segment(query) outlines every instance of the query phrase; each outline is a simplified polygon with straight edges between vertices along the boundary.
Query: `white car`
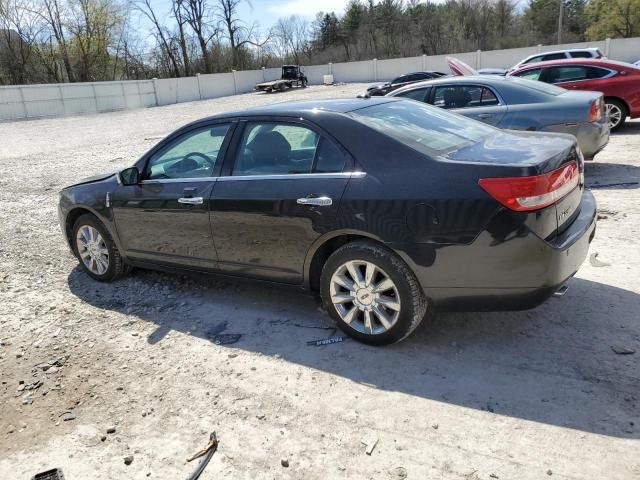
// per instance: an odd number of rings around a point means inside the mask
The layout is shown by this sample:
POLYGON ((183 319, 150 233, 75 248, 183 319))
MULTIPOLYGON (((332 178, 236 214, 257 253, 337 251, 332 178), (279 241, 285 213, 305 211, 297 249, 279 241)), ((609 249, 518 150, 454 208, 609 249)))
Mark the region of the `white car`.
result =
POLYGON ((527 57, 523 60, 512 67, 512 70, 526 64, 534 63, 552 60, 559 60, 567 58, 606 58, 599 48, 583 48, 581 49, 572 49, 562 50, 543 52, 527 57))

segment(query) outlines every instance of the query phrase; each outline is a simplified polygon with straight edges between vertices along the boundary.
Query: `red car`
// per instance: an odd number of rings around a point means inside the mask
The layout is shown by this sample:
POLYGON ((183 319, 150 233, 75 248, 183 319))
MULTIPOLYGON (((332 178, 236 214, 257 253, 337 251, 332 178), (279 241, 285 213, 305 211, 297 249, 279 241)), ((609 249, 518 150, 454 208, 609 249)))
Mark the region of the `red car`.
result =
POLYGON ((634 118, 640 117, 640 68, 632 64, 602 59, 577 58, 542 62, 523 66, 513 70, 508 75, 555 84, 567 89, 586 90, 602 92, 605 98, 605 103, 611 131, 623 125, 627 117, 634 118))

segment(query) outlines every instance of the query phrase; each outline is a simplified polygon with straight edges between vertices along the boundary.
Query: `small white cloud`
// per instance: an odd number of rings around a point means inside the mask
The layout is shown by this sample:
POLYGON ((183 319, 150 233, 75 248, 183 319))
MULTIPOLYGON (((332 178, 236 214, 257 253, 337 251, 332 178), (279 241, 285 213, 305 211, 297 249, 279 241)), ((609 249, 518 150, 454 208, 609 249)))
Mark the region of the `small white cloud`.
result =
POLYGON ((284 1, 277 1, 267 7, 268 12, 275 16, 280 17, 287 17, 293 15, 297 15, 312 18, 319 12, 334 12, 337 14, 342 14, 347 4, 347 0, 325 0, 318 2, 307 0, 286 0, 284 1))

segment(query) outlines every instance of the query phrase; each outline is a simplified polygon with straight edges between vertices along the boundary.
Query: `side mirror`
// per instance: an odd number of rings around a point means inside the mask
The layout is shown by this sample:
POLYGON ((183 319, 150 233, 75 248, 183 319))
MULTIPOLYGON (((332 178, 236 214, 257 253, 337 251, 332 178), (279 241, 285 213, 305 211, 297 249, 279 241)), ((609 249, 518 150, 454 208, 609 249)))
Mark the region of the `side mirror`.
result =
POLYGON ((138 168, 134 166, 123 170, 119 174, 122 185, 138 185, 140 178, 140 174, 138 168))

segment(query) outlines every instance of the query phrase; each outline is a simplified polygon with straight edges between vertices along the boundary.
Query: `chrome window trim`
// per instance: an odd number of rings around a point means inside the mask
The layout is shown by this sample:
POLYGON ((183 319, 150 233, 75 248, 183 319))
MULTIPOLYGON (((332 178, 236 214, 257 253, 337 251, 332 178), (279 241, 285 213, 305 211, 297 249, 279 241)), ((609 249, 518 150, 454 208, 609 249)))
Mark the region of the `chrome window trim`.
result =
POLYGON ((201 177, 173 179, 166 179, 144 180, 139 183, 143 185, 148 184, 179 183, 195 183, 240 180, 238 181, 257 180, 275 180, 304 179, 325 178, 329 179, 350 178, 362 178, 366 176, 366 172, 357 171, 353 172, 318 173, 298 174, 262 175, 231 176, 213 177, 201 177))
POLYGON ((140 181, 140 185, 149 184, 177 183, 196 183, 211 182, 215 181, 220 177, 195 177, 191 178, 183 178, 161 179, 149 179, 140 181))
POLYGON ((290 174, 262 175, 227 176, 219 177, 217 181, 232 181, 236 180, 240 181, 255 180, 278 180, 301 179, 307 179, 324 178, 328 179, 351 178, 362 178, 366 176, 366 172, 361 172, 347 172, 325 173, 290 174))

